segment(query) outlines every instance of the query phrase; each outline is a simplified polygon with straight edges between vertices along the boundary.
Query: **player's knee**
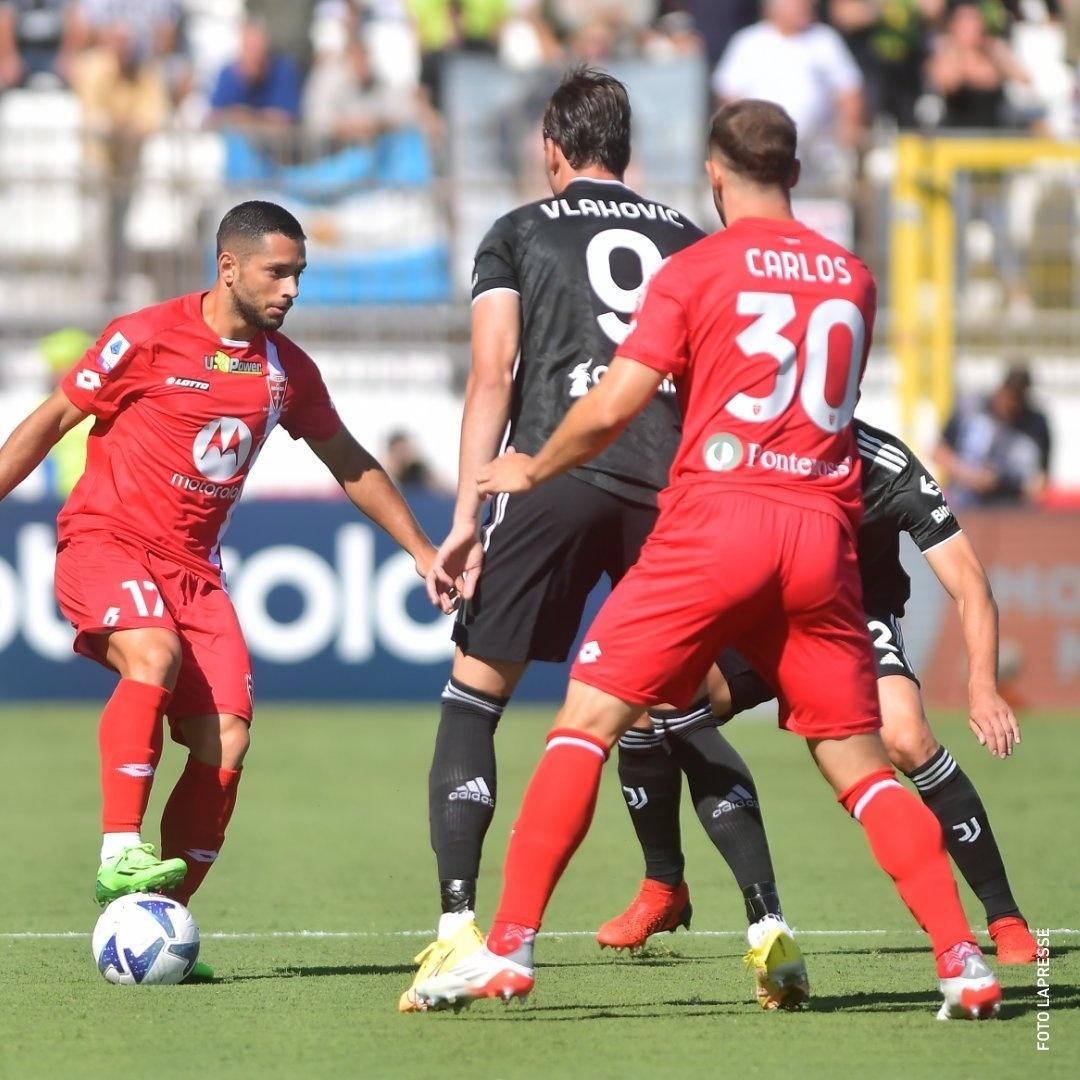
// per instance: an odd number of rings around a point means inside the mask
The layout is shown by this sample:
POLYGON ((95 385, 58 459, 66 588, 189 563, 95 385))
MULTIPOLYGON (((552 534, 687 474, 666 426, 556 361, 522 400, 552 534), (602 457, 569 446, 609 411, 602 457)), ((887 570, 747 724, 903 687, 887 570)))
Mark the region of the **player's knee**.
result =
POLYGON ((909 773, 919 768, 937 751, 938 744, 924 719, 920 717, 907 717, 898 723, 888 722, 882 730, 883 741, 891 762, 903 772, 909 773))
POLYGON ((230 715, 220 717, 220 728, 219 732, 221 752, 221 765, 225 768, 237 768, 241 765, 250 745, 250 732, 249 725, 239 717, 230 715))
POLYGON ((154 636, 124 658, 125 663, 121 670, 123 676, 139 682, 165 687, 171 690, 175 684, 180 668, 182 657, 179 641, 171 634, 154 635, 154 636))

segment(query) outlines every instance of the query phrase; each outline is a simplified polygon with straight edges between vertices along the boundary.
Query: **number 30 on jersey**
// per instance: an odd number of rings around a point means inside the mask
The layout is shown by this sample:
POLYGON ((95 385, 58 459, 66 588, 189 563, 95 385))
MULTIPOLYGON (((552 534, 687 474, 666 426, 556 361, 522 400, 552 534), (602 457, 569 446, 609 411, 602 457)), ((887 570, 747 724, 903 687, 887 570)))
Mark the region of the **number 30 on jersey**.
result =
POLYGON ((792 403, 797 393, 807 415, 816 426, 827 432, 839 432, 851 421, 858 395, 859 378, 866 337, 865 321, 858 306, 846 298, 830 298, 819 303, 812 311, 807 322, 803 344, 805 356, 801 381, 796 363, 797 345, 782 333, 796 318, 795 300, 791 294, 768 292, 741 292, 737 298, 737 313, 741 316, 757 316, 736 338, 736 344, 747 357, 770 356, 777 364, 775 384, 771 392, 761 397, 739 392, 726 405, 727 410, 740 419, 750 422, 766 422, 783 414, 792 403), (846 372, 844 396, 838 405, 830 404, 826 397, 831 334, 837 328, 845 328, 850 336, 850 350, 841 350, 846 372))

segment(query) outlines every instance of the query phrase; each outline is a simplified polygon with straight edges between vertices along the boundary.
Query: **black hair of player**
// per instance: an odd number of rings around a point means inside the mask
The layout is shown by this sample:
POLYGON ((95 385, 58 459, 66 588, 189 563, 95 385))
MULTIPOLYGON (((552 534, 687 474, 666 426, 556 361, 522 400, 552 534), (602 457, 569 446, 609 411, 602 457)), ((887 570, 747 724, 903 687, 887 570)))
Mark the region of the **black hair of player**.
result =
POLYGON ((239 204, 230 209, 221 220, 216 235, 216 246, 218 255, 227 250, 235 249, 238 239, 245 250, 258 246, 267 235, 280 234, 296 241, 305 241, 306 237, 298 220, 284 207, 268 201, 251 200, 239 204))
POLYGON ((631 108, 627 88, 615 77, 584 65, 570 69, 550 99, 543 116, 543 138, 552 140, 560 149, 573 169, 580 169, 589 166, 598 166, 621 178, 629 164, 631 149, 631 108))
POLYGON ((710 150, 721 158, 735 173, 760 186, 790 188, 796 180, 797 148, 797 133, 795 123, 784 109, 774 103, 755 99, 745 99, 722 106, 713 117, 709 138, 710 150))

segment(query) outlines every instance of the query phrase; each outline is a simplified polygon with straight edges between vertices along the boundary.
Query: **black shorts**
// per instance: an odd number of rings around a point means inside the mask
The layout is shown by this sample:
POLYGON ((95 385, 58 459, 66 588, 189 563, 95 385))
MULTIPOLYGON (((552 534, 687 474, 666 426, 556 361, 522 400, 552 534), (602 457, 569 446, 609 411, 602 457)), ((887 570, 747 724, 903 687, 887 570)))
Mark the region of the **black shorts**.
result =
POLYGON ((485 559, 474 598, 462 606, 453 629, 453 639, 464 653, 490 660, 564 662, 578 632, 588 595, 605 573, 615 585, 635 561, 657 518, 657 510, 622 498, 573 476, 563 475, 523 495, 497 495, 484 533, 485 559))
POLYGON ((875 612, 867 611, 867 624, 872 642, 878 679, 893 675, 903 676, 921 686, 905 649, 902 633, 898 617, 894 614, 887 612, 875 612))

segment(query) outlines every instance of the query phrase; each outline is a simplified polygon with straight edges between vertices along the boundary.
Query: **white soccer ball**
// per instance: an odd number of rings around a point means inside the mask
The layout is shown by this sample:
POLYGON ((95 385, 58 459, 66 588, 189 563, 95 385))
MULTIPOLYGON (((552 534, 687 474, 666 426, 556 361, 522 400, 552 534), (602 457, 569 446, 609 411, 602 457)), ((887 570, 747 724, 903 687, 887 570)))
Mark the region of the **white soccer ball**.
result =
POLYGON ((111 983, 124 985, 177 984, 187 976, 197 960, 200 940, 199 930, 191 914, 183 904, 163 895, 143 893, 126 895, 110 903, 99 917, 92 936, 92 954, 102 976, 111 983))

